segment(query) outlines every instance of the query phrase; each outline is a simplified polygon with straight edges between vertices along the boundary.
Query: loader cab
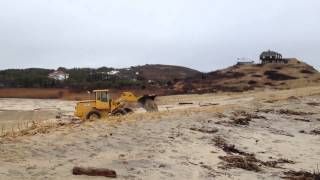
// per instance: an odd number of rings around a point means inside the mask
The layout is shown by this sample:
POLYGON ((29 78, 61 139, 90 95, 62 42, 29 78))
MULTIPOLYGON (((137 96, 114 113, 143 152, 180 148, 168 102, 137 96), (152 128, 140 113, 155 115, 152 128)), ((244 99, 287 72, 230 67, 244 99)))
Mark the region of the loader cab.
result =
POLYGON ((92 91, 95 93, 95 100, 98 101, 105 102, 109 102, 110 99, 111 101, 110 95, 108 90, 96 90, 92 91))
POLYGON ((98 109, 109 109, 111 104, 111 98, 110 94, 108 90, 94 90, 93 92, 95 93, 96 107, 98 109))
POLYGON ((110 95, 109 90, 96 90, 92 91, 96 94, 95 95, 96 100, 95 98, 96 101, 104 102, 106 103, 110 101, 111 99, 110 95))

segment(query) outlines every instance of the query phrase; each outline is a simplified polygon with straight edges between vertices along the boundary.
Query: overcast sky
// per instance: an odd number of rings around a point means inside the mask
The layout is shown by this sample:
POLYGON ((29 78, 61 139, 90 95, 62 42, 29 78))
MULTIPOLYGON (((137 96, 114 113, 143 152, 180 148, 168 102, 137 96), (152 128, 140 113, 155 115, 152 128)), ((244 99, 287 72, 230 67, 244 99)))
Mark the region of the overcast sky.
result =
POLYGON ((0 0, 0 69, 34 67, 55 68, 60 66, 69 67, 98 67, 102 66, 115 67, 127 67, 135 65, 152 64, 165 64, 182 65, 204 71, 209 71, 232 65, 241 57, 257 60, 261 51, 269 49, 279 51, 285 57, 296 57, 320 69, 320 0, 0 0))

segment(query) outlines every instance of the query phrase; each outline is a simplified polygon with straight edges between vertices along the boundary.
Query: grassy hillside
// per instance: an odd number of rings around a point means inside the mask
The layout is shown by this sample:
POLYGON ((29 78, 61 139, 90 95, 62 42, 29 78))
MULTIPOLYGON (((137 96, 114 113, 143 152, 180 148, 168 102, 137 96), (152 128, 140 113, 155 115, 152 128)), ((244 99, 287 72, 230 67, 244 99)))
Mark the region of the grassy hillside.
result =
POLYGON ((175 84, 175 91, 180 92, 186 92, 201 93, 222 91, 239 92, 248 90, 269 88, 280 89, 287 89, 315 85, 320 83, 320 73, 311 66, 296 59, 290 59, 289 64, 264 64, 242 65, 237 65, 224 69, 192 77, 193 78, 188 78, 175 84))

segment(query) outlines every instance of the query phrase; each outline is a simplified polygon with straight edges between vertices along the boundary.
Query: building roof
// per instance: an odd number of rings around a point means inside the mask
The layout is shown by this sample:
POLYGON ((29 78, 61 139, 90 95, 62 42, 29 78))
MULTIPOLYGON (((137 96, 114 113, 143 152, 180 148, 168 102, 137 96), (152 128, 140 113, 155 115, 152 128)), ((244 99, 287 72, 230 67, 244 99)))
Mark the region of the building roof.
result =
POLYGON ((274 51, 268 50, 269 51, 265 51, 261 53, 260 57, 266 56, 264 57, 277 56, 283 56, 279 53, 274 51))

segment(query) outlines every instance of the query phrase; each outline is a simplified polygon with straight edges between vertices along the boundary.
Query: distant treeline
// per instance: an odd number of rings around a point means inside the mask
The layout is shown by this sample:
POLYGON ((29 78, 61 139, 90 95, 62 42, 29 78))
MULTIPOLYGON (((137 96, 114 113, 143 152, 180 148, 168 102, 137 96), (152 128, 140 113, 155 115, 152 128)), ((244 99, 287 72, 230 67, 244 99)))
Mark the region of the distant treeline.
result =
POLYGON ((103 67, 98 69, 84 68, 76 68, 70 69, 60 68, 58 69, 62 71, 69 74, 69 78, 63 81, 52 79, 47 76, 55 70, 37 68, 21 69, 16 69, 0 70, 0 87, 5 88, 69 88, 75 90, 82 90, 102 88, 140 88, 144 89, 150 84, 147 80, 141 77, 137 76, 133 76, 129 74, 122 77, 114 75, 108 75, 105 73, 113 69, 111 68, 103 67))

